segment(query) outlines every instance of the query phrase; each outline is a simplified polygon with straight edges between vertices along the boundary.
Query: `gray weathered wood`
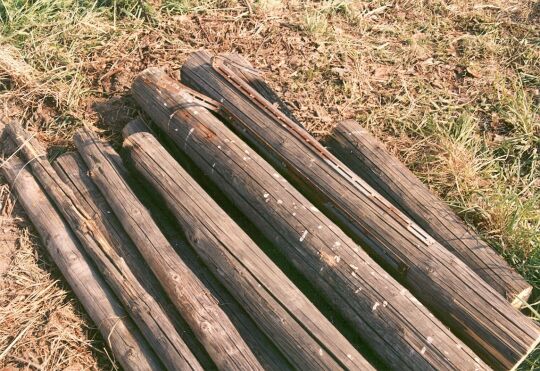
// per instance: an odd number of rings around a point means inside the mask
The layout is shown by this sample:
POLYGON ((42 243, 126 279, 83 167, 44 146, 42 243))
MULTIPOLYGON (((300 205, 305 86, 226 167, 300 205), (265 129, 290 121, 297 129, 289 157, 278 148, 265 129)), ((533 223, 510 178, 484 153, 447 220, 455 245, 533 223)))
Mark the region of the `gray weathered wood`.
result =
MULTIPOLYGON (((148 211, 130 188, 114 161, 109 155, 113 150, 102 142, 89 129, 82 129, 75 134, 75 143, 89 169, 91 178, 98 187, 149 266, 160 282, 173 303, 181 313, 216 364, 218 368, 231 370, 246 369, 264 369, 262 365, 226 314, 220 307, 217 299, 213 297, 198 278, 178 255, 157 226, 148 211)), ((279 355, 270 355, 262 362, 268 362, 268 367, 279 369, 282 364, 279 355)))
MULTIPOLYGON (((170 369, 177 368, 203 370, 197 358, 204 359, 205 369, 213 366, 201 346, 192 336, 188 336, 188 326, 170 304, 155 277, 149 270, 144 260, 122 227, 103 196, 89 177, 88 170, 81 157, 76 153, 66 153, 57 158, 53 166, 64 183, 70 187, 86 210, 92 213, 92 218, 98 228, 106 235, 115 251, 105 257, 109 259, 120 258, 120 266, 123 276, 119 276, 122 280, 120 285, 129 285, 131 280, 140 283, 133 288, 123 289, 116 295, 123 300, 125 307, 129 308, 138 323, 148 323, 144 332, 151 332, 148 341, 155 344, 156 352, 168 358, 163 363, 170 369), (141 301, 145 301, 146 306, 137 307, 141 301), (123 267, 124 263, 130 269, 128 274, 123 267), (195 350, 197 357, 192 353, 191 349, 195 350), (122 277, 129 274, 133 277, 122 277)), ((105 272, 110 269, 107 264, 101 271, 105 272)))
POLYGON ((247 235, 187 173, 150 133, 139 132, 126 137, 124 144, 134 168, 144 177, 163 198, 179 222, 192 246, 207 265, 243 306, 260 327, 284 354, 295 367, 311 369, 373 369, 369 364, 335 328, 292 283, 247 235))
POLYGON ((452 211, 449 206, 434 194, 405 166, 385 149, 384 145, 352 119, 338 123, 332 134, 328 136, 325 142, 331 152, 365 180, 384 197, 410 217, 439 242, 458 257, 497 291, 511 302, 514 307, 522 307, 526 302, 532 290, 532 286, 522 277, 494 250, 489 246, 452 211))
MULTIPOLYGON (((476 369, 487 368, 467 347, 448 330, 402 286, 394 280, 329 219, 284 179, 261 157, 205 108, 188 104, 195 99, 189 92, 159 69, 149 69, 137 77, 131 92, 139 104, 170 137, 177 145, 233 202, 275 245, 311 283, 318 287, 370 346, 390 367, 406 369, 476 369)), ((130 124, 124 131, 124 136, 136 131, 135 124, 130 124)))
POLYGON ((517 311, 500 295, 467 266, 376 192, 364 181, 350 177, 353 172, 332 155, 326 154, 328 161, 322 158, 313 137, 307 140, 291 133, 274 115, 264 111, 212 67, 210 53, 203 51, 192 54, 182 68, 182 81, 204 94, 221 103, 233 126, 277 168, 293 180, 309 197, 371 252, 374 257, 405 284, 417 298, 425 304, 478 354, 494 368, 513 368, 540 342, 540 329, 533 321, 517 311), (329 161, 340 167, 340 173, 329 161))
POLYGON ((130 258, 130 253, 117 237, 118 235, 107 219, 100 218, 90 197, 86 197, 70 184, 66 183, 69 179, 61 179, 45 157, 45 153, 37 141, 19 125, 11 124, 6 129, 29 163, 37 179, 55 204, 79 239, 85 249, 132 318, 164 364, 168 369, 185 370, 203 370, 198 362, 176 331, 172 323, 152 296, 136 277, 126 262, 135 260, 130 258))
MULTIPOLYGON (((163 368, 160 362, 122 306, 82 248, 67 224, 61 217, 24 163, 18 156, 14 156, 2 164, 1 171, 15 193, 41 238, 47 251, 70 286, 76 296, 106 341, 118 363, 126 370, 140 371, 153 370, 159 370, 163 368)), ((5 137, 2 145, 4 151, 8 143, 5 137)), ((4 154, 9 155, 11 151, 5 151, 4 154)))

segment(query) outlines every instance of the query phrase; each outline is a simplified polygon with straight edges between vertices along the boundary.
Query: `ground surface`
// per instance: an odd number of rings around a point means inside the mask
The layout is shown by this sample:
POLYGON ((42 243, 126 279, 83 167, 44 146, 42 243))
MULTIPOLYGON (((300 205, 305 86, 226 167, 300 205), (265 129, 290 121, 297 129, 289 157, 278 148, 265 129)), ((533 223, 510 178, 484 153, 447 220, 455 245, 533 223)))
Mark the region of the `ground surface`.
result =
MULTIPOLYGON (((3 117, 20 119, 50 147, 52 156, 71 144, 71 133, 82 124, 95 125, 104 136, 116 142, 120 128, 139 112, 128 95, 132 77, 148 66, 162 65, 175 75, 189 52, 202 48, 218 51, 236 51, 247 57, 281 95, 308 129, 317 135, 325 135, 338 119, 355 118, 370 129, 536 287, 529 314, 538 319, 538 290, 540 283, 540 3, 536 0, 486 0, 481 2, 430 0, 319 1, 113 0, 4 0, 0 2, 1 33, 0 50, 0 105, 3 117)), ((48 370, 116 367, 104 350, 104 345, 51 262, 5 186, 0 191, 0 367, 39 368, 48 370)), ((540 367, 540 355, 534 355, 523 368, 540 367)))

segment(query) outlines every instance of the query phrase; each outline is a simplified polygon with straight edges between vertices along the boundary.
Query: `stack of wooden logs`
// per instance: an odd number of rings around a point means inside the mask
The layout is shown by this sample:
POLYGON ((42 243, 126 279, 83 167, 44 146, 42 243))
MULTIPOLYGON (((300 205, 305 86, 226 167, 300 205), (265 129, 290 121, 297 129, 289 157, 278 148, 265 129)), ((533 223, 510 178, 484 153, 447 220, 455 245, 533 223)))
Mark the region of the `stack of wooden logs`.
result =
POLYGON ((86 127, 75 134, 76 153, 66 153, 50 163, 40 143, 17 122, 4 126, 2 148, 4 159, 2 171, 43 240, 51 256, 108 343, 117 360, 126 370, 173 369, 401 369, 515 369, 540 342, 540 327, 519 310, 526 302, 532 287, 364 129, 351 120, 339 124, 323 146, 310 135, 246 60, 233 54, 215 56, 203 51, 192 54, 182 67, 180 83, 155 67, 142 72, 133 82, 132 96, 152 122, 135 119, 124 128, 122 157, 86 127))

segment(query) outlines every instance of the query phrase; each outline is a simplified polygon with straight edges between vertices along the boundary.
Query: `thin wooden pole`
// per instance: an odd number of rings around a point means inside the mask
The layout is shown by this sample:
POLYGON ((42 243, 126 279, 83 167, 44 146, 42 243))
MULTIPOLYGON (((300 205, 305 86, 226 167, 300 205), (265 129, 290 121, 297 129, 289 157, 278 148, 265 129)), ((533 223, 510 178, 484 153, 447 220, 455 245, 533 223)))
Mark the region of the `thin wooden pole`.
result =
POLYGON ((349 237, 283 178, 260 156, 205 108, 189 103, 197 101, 188 91, 156 68, 137 76, 131 92, 139 104, 170 137, 177 145, 231 200, 258 228, 261 233, 274 242, 275 247, 294 264, 298 271, 314 284, 352 326, 355 330, 388 365, 397 368, 426 369, 432 368, 461 369, 487 367, 467 347, 448 330, 402 286, 380 267, 349 237))
MULTIPOLYGON (((152 338, 152 341, 162 342, 175 349, 166 351, 173 354, 167 364, 171 367, 202 370, 204 364, 204 369, 215 367, 201 345, 190 332, 189 327, 169 301, 156 278, 148 268, 144 260, 112 211, 110 206, 88 175, 88 170, 79 153, 65 153, 57 158, 52 165, 64 183, 69 186, 89 211, 93 212, 93 219, 98 227, 102 230, 116 250, 118 256, 124 261, 136 280, 147 293, 141 292, 142 297, 132 298, 126 302, 130 308, 147 295, 151 297, 150 303, 153 307, 143 308, 142 317, 148 313, 159 328, 155 333, 160 336, 152 338), (176 359, 180 356, 184 359, 176 359)), ((134 315, 141 317, 140 311, 136 310, 134 315)))
POLYGON ((33 138, 18 124, 10 124, 6 129, 27 160, 36 177, 58 208, 81 242, 87 253, 92 259, 141 331, 162 361, 168 369, 183 370, 203 370, 200 365, 176 331, 171 321, 151 294, 141 283, 132 271, 133 267, 128 266, 125 260, 130 260, 128 251, 124 250, 125 255, 121 255, 121 250, 127 248, 119 239, 112 238, 118 236, 112 225, 95 213, 95 202, 84 194, 78 193, 68 184, 61 179, 45 157, 45 153, 37 141, 33 138))
POLYGON ((533 321, 517 311, 492 288, 467 266, 387 201, 320 145, 306 132, 283 118, 253 89, 241 89, 233 73, 226 72, 226 62, 218 58, 212 67, 212 54, 203 51, 192 54, 182 68, 182 81, 221 104, 230 118, 230 124, 280 171, 292 180, 316 204, 366 247, 372 255, 408 288, 479 355, 494 368, 513 368, 531 352, 540 340, 540 329, 533 321))
POLYGON ((2 174, 18 197, 18 201, 23 207, 26 213, 39 234, 47 251, 89 316, 95 324, 111 350, 114 357, 125 370, 139 371, 164 369, 162 365, 136 326, 127 314, 118 300, 82 248, 79 242, 34 178, 29 169, 21 159, 8 150, 8 139, 4 137, 2 146, 4 151, 4 161, 1 167, 2 174))
MULTIPOLYGON (((269 368, 279 369, 283 367, 283 359, 272 348, 256 350, 265 356, 260 361, 226 314, 220 307, 219 303, 179 256, 162 233, 143 204, 139 200, 122 175, 123 171, 109 155, 115 151, 99 140, 96 135, 87 129, 82 129, 75 134, 75 143, 89 169, 91 178, 104 196, 150 268, 154 273, 175 306, 181 313, 216 364, 218 368, 231 370, 244 369, 263 369, 263 365, 269 368)), ((259 334, 253 333, 250 344, 262 345, 258 340, 259 334)))
POLYGON ((124 142, 124 147, 134 168, 152 185, 154 190, 160 194, 179 222, 192 246, 210 269, 216 274, 261 328, 284 354, 295 367, 313 369, 373 369, 369 364, 334 327, 292 283, 246 234, 167 152, 151 134, 141 132, 130 135, 124 142))

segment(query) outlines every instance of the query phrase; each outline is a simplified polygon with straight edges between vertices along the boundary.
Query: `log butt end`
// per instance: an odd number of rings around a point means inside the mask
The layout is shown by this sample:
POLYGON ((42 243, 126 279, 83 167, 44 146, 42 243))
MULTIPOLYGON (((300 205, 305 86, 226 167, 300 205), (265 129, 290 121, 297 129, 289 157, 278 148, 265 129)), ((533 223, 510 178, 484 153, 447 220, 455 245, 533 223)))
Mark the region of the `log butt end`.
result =
POLYGON ((528 301, 529 298, 532 292, 533 287, 529 284, 527 284, 525 288, 516 294, 509 298, 513 307, 517 309, 521 309, 527 305, 528 301))
POLYGON ((528 357, 537 347, 540 343, 540 333, 539 333, 536 339, 530 346, 524 354, 514 365, 510 370, 510 371, 514 371, 518 369, 519 367, 528 357))

